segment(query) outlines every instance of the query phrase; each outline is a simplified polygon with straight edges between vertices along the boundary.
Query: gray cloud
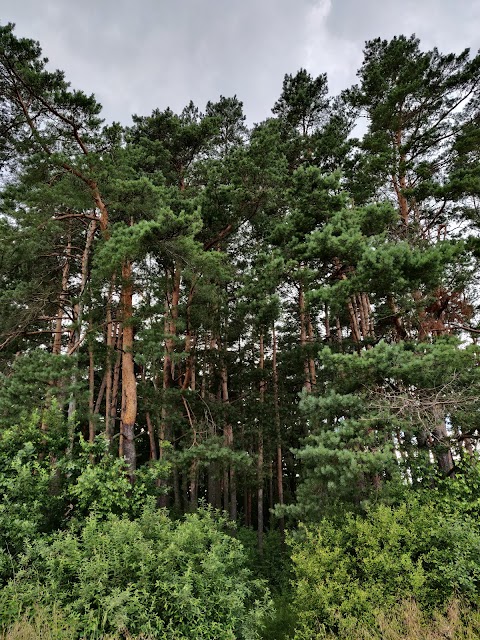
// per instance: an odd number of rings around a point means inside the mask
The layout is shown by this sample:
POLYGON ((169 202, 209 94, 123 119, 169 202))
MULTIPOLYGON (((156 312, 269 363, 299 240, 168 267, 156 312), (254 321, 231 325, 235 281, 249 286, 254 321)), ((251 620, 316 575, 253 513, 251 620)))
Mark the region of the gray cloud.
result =
POLYGON ((236 94, 243 100, 249 122, 259 121, 267 117, 280 92, 283 76, 305 66, 314 74, 328 71, 332 92, 337 92, 355 81, 355 73, 362 60, 362 48, 365 40, 373 37, 416 32, 427 47, 436 45, 442 50, 457 50, 466 46, 479 47, 479 38, 476 27, 479 23, 480 9, 477 3, 455 0, 406 0, 400 5, 397 0, 250 0, 176 0, 84 0, 80 3, 73 0, 2 0, 2 22, 16 22, 18 35, 37 38, 54 66, 63 69, 73 86, 95 94, 104 106, 104 118, 129 123, 131 113, 148 114, 155 107, 179 110, 191 99, 202 108, 209 99, 236 94))

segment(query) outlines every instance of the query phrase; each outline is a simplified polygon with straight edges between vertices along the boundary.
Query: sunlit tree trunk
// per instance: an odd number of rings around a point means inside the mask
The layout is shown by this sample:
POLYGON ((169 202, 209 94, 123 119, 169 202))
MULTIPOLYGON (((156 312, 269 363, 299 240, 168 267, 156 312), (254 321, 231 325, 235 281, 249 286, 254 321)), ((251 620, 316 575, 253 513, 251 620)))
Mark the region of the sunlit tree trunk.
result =
POLYGON ((122 266, 122 283, 121 300, 123 341, 122 352, 122 384, 121 437, 123 452, 129 471, 129 477, 133 483, 136 466, 136 454, 134 429, 137 412, 137 385, 134 368, 134 338, 133 315, 133 282, 132 263, 127 259, 122 266))

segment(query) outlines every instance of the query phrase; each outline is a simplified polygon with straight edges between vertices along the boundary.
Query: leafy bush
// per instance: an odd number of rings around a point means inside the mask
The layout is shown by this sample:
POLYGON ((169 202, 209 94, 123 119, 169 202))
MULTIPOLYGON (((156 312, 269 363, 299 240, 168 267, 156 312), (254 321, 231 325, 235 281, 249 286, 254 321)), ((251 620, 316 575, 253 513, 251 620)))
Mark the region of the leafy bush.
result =
POLYGON ((101 516, 128 514, 133 517, 139 516, 146 501, 150 498, 158 498, 159 490, 157 480, 168 476, 169 464, 159 460, 143 465, 137 469, 134 486, 131 484, 128 475, 128 467, 123 458, 119 458, 111 452, 109 443, 103 435, 98 435, 93 443, 87 442, 80 436, 78 453, 75 459, 64 459, 61 465, 62 471, 69 478, 65 488, 66 502, 70 503, 71 517, 81 522, 91 513, 101 516))
POLYGON ((103 520, 91 515, 80 533, 62 532, 54 535, 50 540, 39 540, 30 547, 23 560, 23 567, 0 593, 0 613, 4 629, 20 618, 23 611, 33 609, 38 602, 48 610, 58 605, 68 622, 76 623, 81 633, 87 636, 109 633, 118 634, 133 634, 179 640, 190 638, 205 639, 255 638, 269 602, 264 583, 254 579, 246 567, 245 556, 241 543, 226 533, 231 523, 206 508, 188 515, 181 521, 174 522, 162 511, 150 507, 135 521, 112 515, 103 520))
POLYGON ((413 598, 420 606, 429 610, 440 609, 457 593, 473 604, 477 599, 480 589, 480 535, 474 522, 454 514, 444 513, 434 504, 421 504, 412 500, 397 507, 380 506, 369 510, 365 516, 348 516, 343 524, 326 520, 316 527, 302 528, 302 535, 291 540, 296 577, 294 607, 299 617, 299 626, 295 638, 299 640, 315 638, 329 632, 344 634, 360 622, 374 627, 379 613, 393 607, 402 599, 413 598))
POLYGON ((23 550, 25 542, 42 533, 48 532, 58 527, 62 520, 63 509, 62 480, 57 463, 58 447, 62 431, 62 419, 54 402, 49 411, 44 413, 43 418, 50 425, 47 431, 40 430, 40 415, 36 412, 0 433, 0 579, 7 579, 16 567, 16 558, 23 550))

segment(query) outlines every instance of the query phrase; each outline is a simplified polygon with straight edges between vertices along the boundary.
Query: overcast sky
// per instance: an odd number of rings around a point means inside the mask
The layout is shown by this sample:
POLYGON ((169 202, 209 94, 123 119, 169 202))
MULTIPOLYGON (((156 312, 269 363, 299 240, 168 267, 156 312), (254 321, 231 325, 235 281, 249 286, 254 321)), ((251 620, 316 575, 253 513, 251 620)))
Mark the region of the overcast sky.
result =
POLYGON ((250 123, 261 121, 270 115, 270 110, 280 93, 284 75, 305 66, 314 76, 327 71, 332 95, 352 84, 361 61, 364 42, 375 37, 390 38, 394 35, 416 33, 425 49, 436 46, 443 52, 460 51, 469 46, 475 53, 480 47, 480 0, 0 0, 0 23, 15 22, 17 34, 39 40, 52 65, 63 70, 74 87, 94 94, 104 107, 103 115, 108 122, 116 120, 129 125, 131 114, 148 115, 154 108, 180 110, 192 99, 202 110, 207 101, 236 94, 244 103, 245 112, 250 123))

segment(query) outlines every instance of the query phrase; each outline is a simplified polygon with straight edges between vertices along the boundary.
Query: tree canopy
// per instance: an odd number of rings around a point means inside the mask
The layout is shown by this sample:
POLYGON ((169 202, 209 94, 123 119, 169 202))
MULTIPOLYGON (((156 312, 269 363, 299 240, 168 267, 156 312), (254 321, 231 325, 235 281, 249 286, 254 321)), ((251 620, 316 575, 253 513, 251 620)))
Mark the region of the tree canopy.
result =
POLYGON ((412 597, 420 608, 447 606, 454 594, 463 597, 459 612, 478 602, 478 526, 476 520, 480 391, 478 289, 478 129, 480 94, 480 56, 425 51, 416 36, 367 41, 357 84, 336 97, 329 94, 326 73, 313 78, 305 69, 286 75, 270 118, 249 128, 240 98, 221 96, 201 108, 190 102, 180 113, 156 108, 151 115, 133 115, 131 126, 105 125, 97 99, 72 88, 61 71, 52 71, 37 42, 16 36, 12 24, 0 27, 0 349, 0 518, 4 551, 0 558, 2 623, 6 629, 39 600, 43 612, 56 609, 72 634, 141 634, 145 637, 253 638, 268 627, 266 578, 275 597, 288 591, 300 616, 290 638, 362 637, 359 624, 382 626, 379 612, 412 597), (447 552, 460 544, 469 550, 453 562, 447 552), (361 117, 366 123, 362 137, 355 137, 361 117), (290 531, 291 565, 284 529, 290 531), (97 567, 98 591, 90 585, 97 567))

